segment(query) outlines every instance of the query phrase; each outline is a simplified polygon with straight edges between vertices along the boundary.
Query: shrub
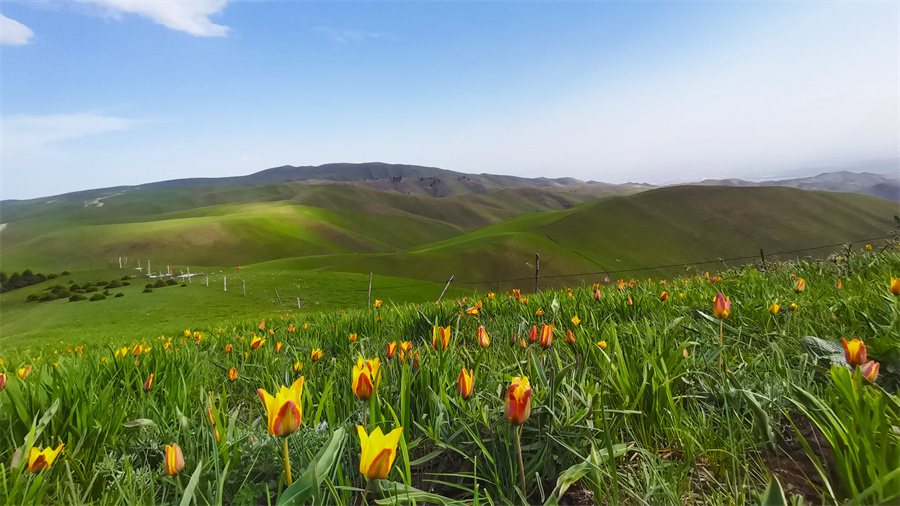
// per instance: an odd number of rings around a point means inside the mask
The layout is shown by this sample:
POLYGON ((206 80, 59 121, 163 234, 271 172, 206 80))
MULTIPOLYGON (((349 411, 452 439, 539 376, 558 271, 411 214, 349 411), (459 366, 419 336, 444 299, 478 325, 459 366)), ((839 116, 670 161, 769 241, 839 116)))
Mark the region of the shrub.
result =
POLYGON ((94 294, 90 299, 90 301, 94 301, 107 299, 106 298, 106 296, 102 294, 98 293, 96 294, 94 294))
POLYGON ((124 297, 124 293, 123 292, 119 292, 115 294, 116 299, 117 298, 120 297, 124 297))
POLYGON ((153 292, 153 287, 152 289, 149 285, 141 292, 144 293, 149 293, 153 292))
POLYGON ((40 295, 38 294, 30 294, 26 299, 26 301, 31 302, 37 301, 39 299, 40 295))
POLYGON ((179 286, 184 287, 186 287, 189 286, 185 283, 183 283, 179 286))
POLYGON ((110 282, 106 281, 98 281, 96 284, 96 285, 101 286, 105 286, 110 282))
POLYGON ((161 279, 160 279, 156 281, 156 282, 153 286, 157 288, 164 287, 166 286, 166 282, 161 279))
POLYGON ((63 271, 62 271, 61 275, 69 275, 70 273, 69 271, 65 270, 63 271))
POLYGON ((99 290, 98 287, 94 286, 85 286, 84 289, 85 292, 95 292, 99 290))
POLYGON ((130 279, 132 277, 130 276, 126 275, 121 278, 121 281, 125 281, 130 279))
POLYGON ((74 294, 70 297, 69 298, 69 302, 73 302, 85 300, 87 298, 82 295, 78 294, 74 294))
POLYGON ((170 279, 166 280, 166 285, 171 286, 178 284, 174 279, 170 279))
POLYGON ((119 280, 112 280, 106 285, 108 289, 109 288, 116 288, 122 286, 119 280))
POLYGON ((46 293, 42 295, 38 298, 38 302, 46 302, 56 300, 57 296, 53 293, 51 291, 50 293, 46 293))
POLYGON ((82 287, 73 281, 72 281, 69 287, 70 290, 72 291, 76 290, 80 290, 82 287))
POLYGON ((155 284, 149 283, 145 285, 145 288, 153 288, 155 284))
POLYGON ((123 282, 122 281, 122 286, 130 286, 131 283, 127 281, 123 282))
POLYGON ((54 279, 60 276, 56 275, 58 274, 51 273, 46 276, 47 279, 54 279))
POLYGON ((66 298, 70 296, 71 294, 69 290, 64 289, 62 290, 52 292, 56 295, 57 298, 66 298))

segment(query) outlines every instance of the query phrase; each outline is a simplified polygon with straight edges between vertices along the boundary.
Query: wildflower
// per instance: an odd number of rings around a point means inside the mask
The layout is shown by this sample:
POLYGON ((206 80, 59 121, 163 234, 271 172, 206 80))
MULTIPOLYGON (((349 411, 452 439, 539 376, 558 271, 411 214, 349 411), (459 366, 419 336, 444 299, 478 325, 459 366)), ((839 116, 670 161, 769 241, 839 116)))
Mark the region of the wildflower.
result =
POLYGON ((617 282, 617 289, 619 290, 623 290, 625 287, 625 283, 623 279, 619 279, 617 282))
POLYGON ((668 295, 667 291, 663 291, 659 298, 661 302, 662 301, 666 301, 668 297, 668 295))
POLYGON ((229 369, 228 374, 228 378, 232 383, 236 380, 238 376, 238 372, 236 368, 233 367, 229 369))
POLYGON ((492 292, 488 294, 488 299, 490 300, 494 300, 495 295, 496 294, 492 292))
POLYGON ((303 328, 302 326, 303 330, 307 330, 308 328, 308 323, 304 323, 303 328))
POLYGON ((374 308, 376 308, 376 309, 381 307, 383 302, 382 300, 376 299, 374 304, 374 308))
POLYGON ((900 295, 900 278, 895 278, 891 277, 890 280, 889 290, 892 294, 896 295, 900 295))
POLYGON ((290 333, 294 333, 296 330, 296 329, 292 322, 288 327, 287 331, 290 333))
POLYGON ((529 341, 534 343, 537 339, 538 333, 537 327, 533 326, 529 333, 529 341))
POLYGON ((148 393, 151 389, 154 381, 154 374, 150 374, 150 375, 147 379, 143 384, 143 391, 148 393))
POLYGON ((168 475, 173 476, 177 475, 184 467, 185 463, 182 451, 178 445, 173 443, 173 445, 165 445, 165 469, 168 475))
POLYGON ((400 345, 401 350, 406 352, 410 352, 412 347, 412 343, 408 341, 404 342, 402 341, 401 340, 400 345))
POLYGON ((543 316, 544 314, 544 310, 543 312, 542 308, 539 308, 535 313, 536 316, 543 316))
POLYGON ((627 305, 631 306, 633 305, 633 301, 632 297, 628 297, 627 301, 626 302, 627 305))
POLYGON ((550 347, 552 343, 554 325, 543 324, 542 326, 540 338, 540 346, 545 349, 550 347))
POLYGON ((255 335, 253 335, 250 345, 251 349, 256 350, 260 348, 260 346, 266 342, 266 340, 259 337, 255 335))
POLYGON ((277 353, 282 351, 283 347, 284 346, 282 342, 276 342, 276 351, 277 353))
POLYGON ((298 361, 293 364, 293 368, 294 372, 299 374, 302 370, 304 366, 304 364, 303 363, 298 361))
POLYGON ((61 443, 56 449, 48 448, 41 450, 35 447, 31 448, 28 459, 27 470, 30 472, 35 473, 50 467, 56 459, 58 455, 65 445, 61 443))
POLYGON ((599 288, 596 288, 594 292, 593 296, 595 300, 600 300, 601 298, 601 292, 599 288))
POLYGON ((2 373, 1 375, 0 373, 0 391, 2 391, 6 388, 7 378, 6 373, 2 373))
POLYGON ((132 355, 135 356, 139 356, 144 350, 143 344, 139 344, 134 347, 132 351, 132 355))
POLYGON ((836 282, 835 288, 839 290, 843 288, 842 281, 841 279, 838 279, 837 284, 836 282))
POLYGON ((572 331, 571 330, 567 330, 565 341, 569 344, 575 344, 576 340, 572 331))
POLYGON ((233 349, 232 344, 227 344, 225 348, 225 352, 227 353, 231 353, 232 349, 233 349))
POLYGON ((879 375, 880 369, 880 363, 872 361, 868 361, 859 368, 862 373, 864 378, 870 382, 874 383, 879 375))
POLYGON ((688 359, 689 357, 689 352, 687 348, 685 348, 683 352, 683 355, 684 359, 688 359))
POLYGON ((505 406, 505 413, 511 424, 516 425, 520 425, 526 421, 530 415, 531 411, 531 406, 532 390, 527 377, 517 377, 511 379, 511 383, 507 390, 505 406))
POLYGON ((795 311, 799 309, 799 307, 796 303, 792 303, 789 307, 789 308, 791 311, 795 311))
POLYGON ((392 359, 395 355, 397 353, 398 347, 398 343, 399 342, 395 341, 387 344, 387 357, 388 359, 392 359))
POLYGON ((482 326, 477 329, 477 338, 479 343, 482 348, 486 348, 490 345, 490 341, 486 328, 482 326))
POLYGON ((30 364, 25 367, 17 370, 17 375, 20 380, 23 380, 31 373, 32 367, 30 364))
POLYGON ((865 248, 867 251, 872 251, 872 247, 871 244, 867 244, 866 243, 865 248))
POLYGON ((806 283, 805 279, 801 278, 799 279, 798 279, 795 285, 795 292, 799 293, 804 291, 806 288, 806 283))
POLYGON ((522 297, 521 298, 521 293, 519 289, 513 289, 513 295, 514 297, 517 301, 521 301, 522 297))
POLYGON ((777 302, 773 302, 769 307, 769 311, 772 315, 776 315, 779 311, 781 306, 777 302))
POLYGON ((319 360, 323 355, 323 351, 320 349, 312 349, 311 352, 310 357, 311 361, 315 362, 319 360))
POLYGON ((576 327, 580 324, 581 320, 581 318, 580 320, 576 314, 575 316, 573 316, 571 320, 574 326, 575 325, 576 327))
POLYGON ((380 362, 378 358, 363 361, 365 360, 359 356, 357 363, 353 368, 352 373, 352 388, 355 395, 360 399, 364 401, 369 399, 380 383, 380 362))
POLYGON ((482 302, 480 300, 474 307, 468 308, 465 312, 465 314, 475 316, 477 316, 482 306, 482 302))
POLYGON ((597 342, 597 346, 602 350, 606 350, 607 348, 607 344, 605 340, 604 340, 597 342))
POLYGON ((349 340, 351 342, 356 342, 357 338, 357 334, 356 333, 352 333, 351 335, 350 333, 349 340))
POLYGON ((268 417, 267 429, 269 434, 279 437, 284 437, 298 430, 302 420, 302 406, 301 399, 304 382, 304 378, 300 377, 288 388, 282 385, 274 397, 261 388, 257 392, 264 403, 268 417))
POLYGON ((867 350, 865 345, 857 339, 853 339, 848 343, 846 339, 841 338, 844 350, 845 359, 850 366, 861 366, 867 362, 867 350))
POLYGON ((714 306, 713 311, 714 315, 718 318, 723 319, 728 317, 730 313, 730 297, 725 297, 722 293, 718 293, 714 299, 714 306))
POLYGON ((519 344, 520 348, 524 349, 528 347, 527 346, 525 339, 521 339, 519 342, 519 344))
POLYGON ((264 318, 258 325, 258 329, 261 331, 265 330, 266 324, 266 322, 264 318))
POLYGON ((438 349, 438 343, 440 342, 442 350, 448 348, 451 332, 451 327, 449 326, 445 327, 435 326, 434 325, 432 335, 432 344, 434 349, 438 349))
POLYGON ((459 395, 463 397, 463 399, 468 399, 471 395, 473 391, 474 379, 473 372, 472 370, 468 370, 463 367, 458 377, 457 386, 457 391, 459 395))
POLYGON ((187 330, 184 330, 184 336, 186 337, 190 337, 191 335, 191 331, 189 329, 185 329, 187 330))
POLYGON ((402 426, 385 435, 379 426, 372 433, 367 435, 364 426, 356 425, 357 431, 360 440, 361 450, 359 471, 368 479, 382 479, 386 478, 396 457, 396 451, 402 432, 402 426))

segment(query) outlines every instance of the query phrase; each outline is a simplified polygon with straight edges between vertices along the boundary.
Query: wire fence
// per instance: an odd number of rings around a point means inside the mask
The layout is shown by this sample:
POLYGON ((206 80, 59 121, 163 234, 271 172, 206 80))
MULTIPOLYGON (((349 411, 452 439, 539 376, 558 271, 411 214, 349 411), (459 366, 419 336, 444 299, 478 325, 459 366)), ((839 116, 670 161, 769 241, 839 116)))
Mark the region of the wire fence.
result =
MULTIPOLYGON (((803 254, 820 250, 834 250, 838 248, 847 248, 854 244, 866 244, 886 239, 885 248, 900 238, 897 232, 881 236, 844 242, 769 252, 760 249, 758 254, 656 265, 607 270, 598 270, 586 272, 545 274, 541 275, 537 272, 529 276, 484 280, 465 280, 451 276, 449 282, 439 281, 422 281, 384 286, 374 285, 370 274, 368 287, 350 290, 355 293, 368 292, 367 303, 372 303, 376 297, 385 297, 381 293, 420 288, 427 286, 444 286, 445 291, 452 284, 457 287, 461 285, 470 289, 493 285, 499 290, 501 285, 507 285, 515 283, 534 282, 537 289, 537 283, 552 280, 580 279, 603 277, 598 280, 608 284, 615 277, 650 271, 671 271, 675 269, 685 269, 712 264, 720 264, 727 268, 731 268, 759 261, 762 266, 786 257, 793 259, 803 254)), ((246 297, 247 283, 239 274, 228 280, 229 274, 214 275, 212 280, 207 273, 196 273, 192 276, 204 276, 206 280, 199 280, 202 285, 213 286, 210 280, 219 285, 227 292, 226 285, 231 284, 232 291, 246 297)), ((293 305, 296 298, 296 306, 301 307, 301 296, 297 296, 293 288, 278 288, 272 290, 280 305, 293 305)), ((183 279, 185 275, 178 276, 169 268, 169 276, 183 279)), ((301 286, 296 286, 298 293, 301 286)))

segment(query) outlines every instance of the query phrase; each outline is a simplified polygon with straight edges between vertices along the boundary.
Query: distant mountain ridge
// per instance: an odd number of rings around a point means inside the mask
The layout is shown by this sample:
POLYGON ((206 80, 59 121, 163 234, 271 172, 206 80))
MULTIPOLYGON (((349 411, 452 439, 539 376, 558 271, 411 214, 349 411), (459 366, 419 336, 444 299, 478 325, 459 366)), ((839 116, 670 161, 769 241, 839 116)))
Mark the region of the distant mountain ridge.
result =
POLYGON ((900 201, 900 172, 880 174, 865 172, 839 171, 821 173, 815 176, 779 180, 755 182, 738 179, 707 179, 697 183, 687 183, 692 185, 713 186, 752 187, 788 187, 811 191, 825 191, 862 194, 896 201, 900 201))

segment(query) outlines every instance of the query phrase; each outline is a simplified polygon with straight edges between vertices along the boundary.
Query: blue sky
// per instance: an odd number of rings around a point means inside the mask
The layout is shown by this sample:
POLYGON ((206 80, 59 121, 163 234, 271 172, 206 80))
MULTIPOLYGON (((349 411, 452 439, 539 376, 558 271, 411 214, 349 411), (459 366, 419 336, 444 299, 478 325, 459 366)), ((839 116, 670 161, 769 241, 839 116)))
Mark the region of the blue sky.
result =
POLYGON ((84 189, 189 177, 246 174, 274 166, 374 161, 428 165, 466 172, 662 183, 717 177, 761 178, 803 168, 900 157, 900 4, 894 2, 686 2, 682 3, 620 2, 277 2, 251 1, 5 0, 0 7, 0 154, 2 158, 0 198, 30 198, 84 189))

